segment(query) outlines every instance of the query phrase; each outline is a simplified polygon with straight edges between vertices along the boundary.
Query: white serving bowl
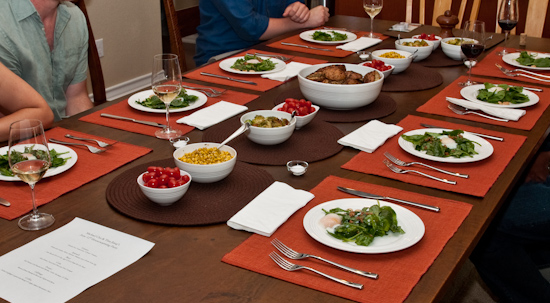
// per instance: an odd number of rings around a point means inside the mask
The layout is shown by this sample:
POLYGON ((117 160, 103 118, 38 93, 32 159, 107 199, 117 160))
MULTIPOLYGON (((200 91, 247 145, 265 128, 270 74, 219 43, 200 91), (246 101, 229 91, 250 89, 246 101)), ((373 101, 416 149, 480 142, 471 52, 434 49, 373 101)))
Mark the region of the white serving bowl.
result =
POLYGON ((392 74, 397 74, 402 72, 409 67, 413 60, 412 53, 404 50, 390 49, 383 49, 379 50, 372 51, 372 58, 383 61, 387 64, 393 65, 394 67, 392 74), (383 54, 389 52, 394 52, 398 53, 403 56, 406 58, 389 58, 379 57, 383 54))
MULTIPOLYGON (((440 45, 442 38, 443 37, 437 36, 434 37, 438 40, 431 40, 423 39, 427 41, 433 42, 433 48, 434 50, 438 48, 440 45)), ((417 39, 422 39, 421 36, 422 35, 415 35, 411 37, 417 39)))
POLYGON ((317 105, 330 109, 339 110, 349 110, 358 108, 372 103, 378 96, 382 88, 384 77, 383 73, 373 68, 355 64, 347 64, 326 63, 303 68, 298 74, 299 87, 304 97, 317 105), (306 77, 321 68, 330 65, 345 65, 347 71, 354 71, 364 76, 366 74, 372 71, 376 71, 381 74, 381 79, 370 83, 352 84, 334 84, 318 82, 307 79, 306 77))
POLYGON ((400 50, 404 50, 414 54, 413 57, 413 62, 417 62, 426 59, 432 52, 434 48, 433 42, 427 40, 423 40, 429 45, 427 46, 407 46, 402 43, 409 42, 422 41, 422 39, 406 38, 408 39, 401 39, 395 41, 395 45, 396 49, 400 50))
POLYGON ((185 184, 180 186, 169 188, 153 188, 145 186, 142 177, 146 172, 139 175, 137 179, 137 182, 141 190, 146 197, 150 200, 162 206, 168 206, 180 200, 184 195, 187 191, 191 183, 192 177, 190 174, 184 171, 180 170, 180 174, 183 176, 185 175, 189 176, 190 180, 185 184))
POLYGON ((221 151, 228 151, 233 157, 229 160, 225 162, 214 164, 206 164, 202 165, 189 163, 179 160, 183 155, 204 147, 209 148, 217 148, 220 144, 218 143, 204 142, 202 143, 197 143, 189 144, 174 151, 173 156, 176 166, 190 174, 194 182, 203 183, 211 183, 219 181, 228 176, 232 171, 236 163, 237 155, 236 150, 229 146, 225 145, 221 147, 221 151))
POLYGON ((272 128, 257 127, 251 125, 246 133, 248 138, 254 142, 263 145, 274 145, 282 143, 291 137, 296 125, 296 119, 291 119, 291 114, 282 111, 272 110, 258 110, 246 113, 240 117, 241 124, 244 124, 246 120, 252 120, 255 116, 260 115, 264 117, 276 117, 281 119, 285 118, 290 121, 290 124, 285 126, 272 128))
MULTIPOLYGON (((387 66, 390 66, 391 68, 387 70, 382 71, 378 70, 384 75, 384 79, 388 78, 392 73, 395 67, 396 66, 392 66, 394 65, 383 63, 387 66)), ((366 61, 359 64, 364 66, 364 65, 373 62, 371 61, 366 61)), ((369 67, 368 65, 367 67, 369 67)))
POLYGON ((450 38, 446 38, 442 39, 441 44, 442 49, 445 54, 450 58, 454 60, 461 61, 467 58, 466 57, 463 53, 462 53, 460 45, 455 45, 447 43, 447 41, 455 39, 472 40, 474 39, 472 39, 457 37, 448 37, 450 38))
MULTIPOLYGON (((296 120, 296 124, 295 129, 297 130, 306 125, 313 120, 313 119, 317 114, 320 108, 319 106, 311 104, 314 109, 315 107, 315 111, 305 116, 299 116, 297 115, 295 116, 296 120)), ((282 107, 285 103, 284 102, 277 105, 273 108, 274 111, 278 111, 278 109, 282 107)))

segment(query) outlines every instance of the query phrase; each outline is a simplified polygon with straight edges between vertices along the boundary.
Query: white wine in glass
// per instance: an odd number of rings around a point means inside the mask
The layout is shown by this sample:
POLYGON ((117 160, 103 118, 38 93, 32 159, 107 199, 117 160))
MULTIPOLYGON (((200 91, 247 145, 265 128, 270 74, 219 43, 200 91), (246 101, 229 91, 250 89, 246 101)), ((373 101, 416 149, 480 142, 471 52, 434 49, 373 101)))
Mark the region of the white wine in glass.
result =
POLYGON ((166 107, 166 127, 155 132, 156 137, 159 138, 169 140, 183 136, 181 130, 171 128, 169 119, 171 102, 178 96, 182 88, 181 83, 181 72, 179 64, 178 56, 174 54, 160 54, 154 56, 152 79, 152 87, 153 91, 164 103, 166 107))
POLYGON ((363 0, 363 7, 366 13, 370 16, 371 20, 371 30, 369 35, 367 35, 368 37, 375 38, 379 38, 379 36, 375 35, 373 31, 373 21, 374 17, 378 15, 381 11, 383 7, 383 0, 363 0))
POLYGON ((497 18, 498 23, 501 28, 505 34, 504 49, 497 54, 502 56, 510 53, 506 49, 509 33, 516 26, 518 22, 518 0, 502 0, 499 10, 497 18))
POLYGON ((26 230, 39 230, 51 226, 55 220, 52 215, 38 212, 36 204, 34 188, 36 183, 41 180, 51 164, 51 158, 42 123, 39 120, 29 119, 14 122, 10 126, 9 137, 8 161, 12 172, 18 177, 29 185, 31 189, 31 193, 33 210, 32 213, 21 218, 18 223, 20 228, 26 230))

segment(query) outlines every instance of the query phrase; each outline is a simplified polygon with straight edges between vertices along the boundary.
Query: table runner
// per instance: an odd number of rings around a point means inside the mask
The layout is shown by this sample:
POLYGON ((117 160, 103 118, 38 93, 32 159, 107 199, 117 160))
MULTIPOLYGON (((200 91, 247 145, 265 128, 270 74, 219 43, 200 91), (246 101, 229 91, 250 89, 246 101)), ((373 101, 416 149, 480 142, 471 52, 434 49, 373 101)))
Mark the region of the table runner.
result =
POLYGON ((420 65, 427 67, 444 67, 459 66, 464 64, 462 60, 454 60, 450 58, 445 54, 441 48, 441 46, 440 45, 437 49, 433 50, 433 52, 425 59, 416 63, 420 65))
POLYGON ((425 67, 417 63, 411 63, 411 65, 404 71, 400 73, 391 75, 386 79, 384 79, 384 83, 382 89, 383 92, 396 92, 419 91, 428 89, 439 86, 443 83, 443 78, 436 70, 425 67))
POLYGON ((448 191, 482 197, 486 194, 514 156, 526 139, 526 137, 522 136, 492 131, 485 129, 409 115, 397 124, 404 130, 396 136, 390 139, 382 146, 372 153, 361 152, 341 167, 343 168, 368 174, 378 175, 408 183, 435 188, 448 191), (445 163, 421 159, 406 152, 398 145, 398 137, 409 131, 423 128, 420 123, 430 124, 452 129, 460 129, 504 138, 503 142, 488 139, 494 148, 494 153, 487 159, 480 161, 468 163, 445 163), (411 168, 438 177, 456 181, 456 185, 448 184, 427 178, 413 173, 403 174, 394 173, 382 162, 386 151, 390 152, 394 156, 404 161, 418 161, 447 170, 470 175, 468 179, 454 177, 425 168, 417 166, 411 168))
MULTIPOLYGON (((135 123, 133 122, 101 117, 101 113, 107 113, 142 120, 157 122, 162 124, 166 124, 166 117, 165 113, 153 113, 136 110, 128 105, 128 100, 124 100, 98 111, 82 117, 78 120, 106 126, 132 132, 151 136, 155 136, 155 131, 160 128, 152 126, 135 123)), ((170 113, 170 127, 181 130, 185 134, 193 130, 194 127, 183 124, 176 123, 177 120, 194 112, 223 100, 237 104, 244 105, 260 96, 230 90, 226 90, 220 97, 208 97, 206 104, 194 110, 186 111, 175 113, 170 113)), ((182 84, 197 87, 205 87, 197 84, 183 82, 182 84)))
MULTIPOLYGON (((536 123, 550 104, 550 92, 547 88, 542 92, 533 92, 541 98, 538 103, 532 106, 521 108, 526 110, 526 114, 517 121, 501 122, 471 114, 467 115, 458 115, 453 112, 447 107, 449 103, 445 97, 463 98, 460 94, 461 87, 457 83, 467 81, 467 76, 461 76, 438 93, 424 104, 416 109, 417 111, 431 114, 435 114, 450 117, 479 122, 503 126, 525 130, 529 130, 533 128, 536 123)), ((502 84, 517 85, 519 84, 503 80, 494 80, 472 77, 472 80, 482 83, 486 81, 496 84, 502 84)), ((537 86, 530 85, 532 88, 537 86)))
MULTIPOLYGON (((37 206, 40 206, 50 202, 64 194, 73 190, 112 171, 152 151, 148 148, 137 146, 100 137, 59 127, 46 131, 46 137, 69 142, 82 143, 84 142, 66 138, 63 136, 68 133, 78 137, 91 138, 97 139, 109 143, 115 143, 113 146, 109 147, 107 151, 99 154, 92 154, 86 147, 80 146, 68 146, 76 152, 78 156, 78 160, 73 167, 63 173, 40 180, 35 187, 35 194, 37 206)), ((11 220, 20 216, 26 214, 32 210, 32 205, 31 194, 29 185, 21 181, 0 181, 0 190, 1 196, 11 202, 11 207, 0 207, 0 217, 6 219, 11 220)), ((96 143, 90 143, 92 146, 96 143)))
POLYGON ((403 302, 422 276, 427 270, 468 215, 472 207, 470 204, 408 192, 394 188, 354 181, 333 176, 329 176, 310 191, 317 196, 296 213, 269 238, 254 234, 241 244, 223 257, 223 262, 266 275, 355 301, 372 303, 385 302, 403 302), (440 213, 402 205, 412 211, 422 219, 426 228, 424 237, 415 245, 404 250, 385 254, 359 254, 341 251, 325 246, 311 238, 303 229, 303 217, 311 208, 326 201, 352 197, 351 195, 338 191, 335 186, 349 187, 369 192, 438 206, 442 209, 440 213), (339 269, 326 263, 308 258, 291 262, 314 268, 331 275, 365 285, 362 291, 332 281, 305 270, 292 272, 285 271, 276 265, 268 256, 270 252, 276 250, 270 243, 275 237, 288 246, 300 252, 313 254, 354 268, 379 273, 379 280, 373 280, 339 269))
MULTIPOLYGON (((260 75, 252 73, 248 74, 241 74, 233 73, 222 70, 219 66, 220 60, 219 62, 215 62, 196 69, 183 75, 184 77, 207 82, 214 83, 264 92, 283 84, 284 82, 263 78, 260 75), (224 79, 217 78, 209 76, 204 76, 199 73, 206 72, 238 79, 256 82, 258 85, 252 85, 224 79)), ((298 62, 315 65, 316 64, 326 63, 326 60, 315 59, 295 56, 290 60, 298 62)), ((256 53, 254 52, 267 53, 264 51, 259 51, 254 49, 250 49, 242 52, 230 57, 241 57, 248 53, 256 53)), ((284 54, 270 53, 272 54, 288 56, 284 54)))

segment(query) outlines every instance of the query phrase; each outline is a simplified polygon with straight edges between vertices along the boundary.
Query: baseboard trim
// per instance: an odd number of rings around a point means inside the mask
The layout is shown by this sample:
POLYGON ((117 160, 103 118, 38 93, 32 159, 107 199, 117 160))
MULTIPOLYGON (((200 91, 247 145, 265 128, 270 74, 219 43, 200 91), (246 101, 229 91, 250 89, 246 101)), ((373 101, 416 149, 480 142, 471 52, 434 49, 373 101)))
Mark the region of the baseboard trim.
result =
MULTIPOLYGON (((151 73, 117 84, 106 89, 106 93, 107 101, 117 100, 120 98, 135 92, 142 90, 146 88, 150 88, 151 84, 151 73)), ((90 94, 89 97, 93 102, 93 94, 90 94)))

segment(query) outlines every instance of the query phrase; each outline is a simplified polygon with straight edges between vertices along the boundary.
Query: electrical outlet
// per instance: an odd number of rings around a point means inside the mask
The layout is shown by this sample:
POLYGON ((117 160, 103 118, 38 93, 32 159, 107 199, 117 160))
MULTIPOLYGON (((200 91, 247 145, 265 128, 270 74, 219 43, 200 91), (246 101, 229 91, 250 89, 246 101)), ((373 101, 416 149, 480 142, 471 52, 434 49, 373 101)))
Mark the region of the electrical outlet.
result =
POLYGON ((103 39, 99 39, 95 41, 98 53, 98 54, 100 58, 104 56, 103 41, 103 39))

